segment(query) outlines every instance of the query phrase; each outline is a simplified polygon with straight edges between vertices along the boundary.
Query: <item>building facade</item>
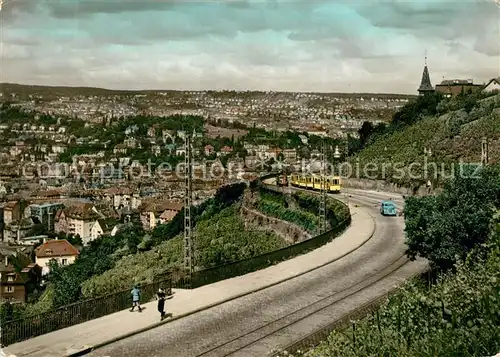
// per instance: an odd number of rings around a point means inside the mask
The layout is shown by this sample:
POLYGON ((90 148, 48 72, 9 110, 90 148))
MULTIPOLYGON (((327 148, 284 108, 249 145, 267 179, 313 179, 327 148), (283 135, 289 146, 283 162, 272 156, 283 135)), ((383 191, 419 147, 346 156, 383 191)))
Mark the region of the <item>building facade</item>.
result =
POLYGON ((69 235, 78 236, 80 237, 85 245, 94 239, 92 228, 93 228, 97 220, 102 218, 92 204, 86 203, 85 204, 68 207, 57 211, 54 226, 55 233, 63 232, 69 235))
POLYGON ((488 93, 495 92, 500 92, 500 77, 496 78, 494 78, 489 81, 484 87, 483 91, 488 93))
POLYGON ((475 92, 484 88, 484 84, 474 84, 472 79, 463 80, 459 79, 454 79, 452 80, 443 80, 440 84, 436 85, 436 92, 442 93, 445 97, 454 97, 461 94, 469 94, 475 92))
POLYGON ((31 217, 36 219, 46 228, 48 232, 54 231, 54 224, 55 220, 56 212, 64 207, 64 204, 59 203, 45 204, 40 205, 36 204, 30 206, 31 217))
POLYGON ((36 260, 36 264, 42 268, 42 275, 47 275, 50 271, 49 264, 52 260, 56 261, 59 265, 69 265, 75 262, 79 254, 78 250, 74 247, 66 240, 51 240, 46 242, 37 248, 35 252, 36 260))
POLYGON ((419 95, 424 95, 430 93, 434 93, 434 89, 431 83, 429 72, 427 65, 427 60, 425 60, 425 64, 422 75, 421 79, 421 83, 418 89, 418 90, 419 95))
POLYGON ((3 250, 0 253, 0 300, 4 301, 8 301, 12 303, 25 303, 29 294, 38 286, 41 280, 41 267, 34 263, 25 255, 17 251, 7 251, 3 250))

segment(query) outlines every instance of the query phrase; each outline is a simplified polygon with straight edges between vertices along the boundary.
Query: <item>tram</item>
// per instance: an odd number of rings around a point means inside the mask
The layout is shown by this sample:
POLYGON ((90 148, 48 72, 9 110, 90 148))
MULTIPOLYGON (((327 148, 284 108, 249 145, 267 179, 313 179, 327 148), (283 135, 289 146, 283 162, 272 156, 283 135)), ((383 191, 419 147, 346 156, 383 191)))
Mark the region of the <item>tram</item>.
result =
MULTIPOLYGON (((288 176, 286 175, 281 175, 279 178, 278 184, 283 186, 288 185, 288 180, 291 186, 314 190, 322 190, 322 180, 320 175, 308 174, 300 174, 296 173, 288 176)), ((339 176, 326 175, 324 180, 325 184, 325 190, 330 193, 340 193, 341 187, 341 180, 339 176)))

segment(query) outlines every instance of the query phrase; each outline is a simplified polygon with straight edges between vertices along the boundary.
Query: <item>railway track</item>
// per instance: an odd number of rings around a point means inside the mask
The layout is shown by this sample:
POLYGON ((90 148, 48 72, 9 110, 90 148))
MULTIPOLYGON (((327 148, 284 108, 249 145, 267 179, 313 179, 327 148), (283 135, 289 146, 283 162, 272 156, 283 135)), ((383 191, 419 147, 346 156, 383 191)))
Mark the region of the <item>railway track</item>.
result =
MULTIPOLYGON (((132 357, 139 356, 168 357, 187 356, 191 357, 228 356, 277 357, 276 351, 284 349, 291 352, 308 347, 328 336, 324 331, 331 331, 331 326, 337 327, 353 316, 362 317, 366 308, 383 299, 398 285, 422 268, 421 264, 406 260, 400 236, 402 230, 400 218, 377 217, 374 235, 366 244, 352 253, 350 257, 320 268, 310 273, 260 292, 200 313, 99 349, 89 355, 96 357, 132 357)), ((382 198, 353 194, 348 202, 367 208, 369 215, 377 216, 376 202, 382 198)), ((294 190, 314 192, 293 187, 294 190)), ((340 199, 343 195, 331 195, 340 199)))
POLYGON ((266 339, 281 333, 286 333, 286 329, 291 328, 296 324, 301 323, 320 315, 328 315, 328 311, 334 309, 340 303, 369 288, 390 276, 396 272, 410 261, 403 255, 379 271, 373 274, 366 279, 347 288, 328 295, 314 302, 309 305, 296 310, 245 333, 239 336, 200 353, 195 357, 202 357, 215 356, 219 357, 234 356, 243 356, 245 351, 250 355, 260 356, 261 354, 252 351, 252 347, 258 345, 266 339))

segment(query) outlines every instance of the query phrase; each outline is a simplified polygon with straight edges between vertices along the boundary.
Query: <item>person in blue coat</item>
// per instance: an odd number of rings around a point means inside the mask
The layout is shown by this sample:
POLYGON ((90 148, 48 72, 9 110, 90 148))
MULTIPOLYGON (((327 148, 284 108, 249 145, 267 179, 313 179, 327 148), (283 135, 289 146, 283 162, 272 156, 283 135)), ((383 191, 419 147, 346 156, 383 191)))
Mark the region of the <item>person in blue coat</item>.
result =
POLYGON ((142 313, 142 309, 140 305, 140 291, 137 285, 136 284, 132 290, 131 289, 132 301, 132 309, 129 311, 133 312, 135 307, 137 306, 140 313, 141 311, 142 313))

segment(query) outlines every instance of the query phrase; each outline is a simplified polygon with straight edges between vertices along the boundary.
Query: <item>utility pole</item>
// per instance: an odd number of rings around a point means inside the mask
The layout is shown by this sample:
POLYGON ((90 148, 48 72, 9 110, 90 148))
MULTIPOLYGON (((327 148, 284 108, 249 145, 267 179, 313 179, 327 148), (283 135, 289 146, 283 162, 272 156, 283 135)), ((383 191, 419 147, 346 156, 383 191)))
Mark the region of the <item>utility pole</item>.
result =
POLYGON ((488 140, 487 138, 483 138, 482 140, 481 149, 481 163, 483 167, 488 165, 488 140))
MULTIPOLYGON (((345 150, 346 150, 345 154, 345 158, 346 168, 347 169, 348 162, 349 148, 348 143, 349 137, 347 134, 346 139, 346 146, 345 150)), ((349 208, 349 197, 348 190, 348 186, 346 183, 345 187, 346 197, 346 203, 349 208)), ((347 176, 345 181, 347 182, 347 176)))
POLYGON ((185 139, 185 148, 186 152, 185 157, 185 167, 184 171, 185 175, 185 185, 184 208, 184 261, 187 272, 191 275, 194 269, 193 262, 193 255, 194 251, 193 247, 191 214, 192 198, 192 159, 191 134, 186 132, 185 139))
POLYGON ((326 165, 326 151, 324 139, 323 138, 322 149, 322 162, 320 168, 320 175, 321 179, 320 181, 321 193, 319 209, 319 227, 320 234, 324 233, 326 230, 326 185, 325 169, 326 165))

